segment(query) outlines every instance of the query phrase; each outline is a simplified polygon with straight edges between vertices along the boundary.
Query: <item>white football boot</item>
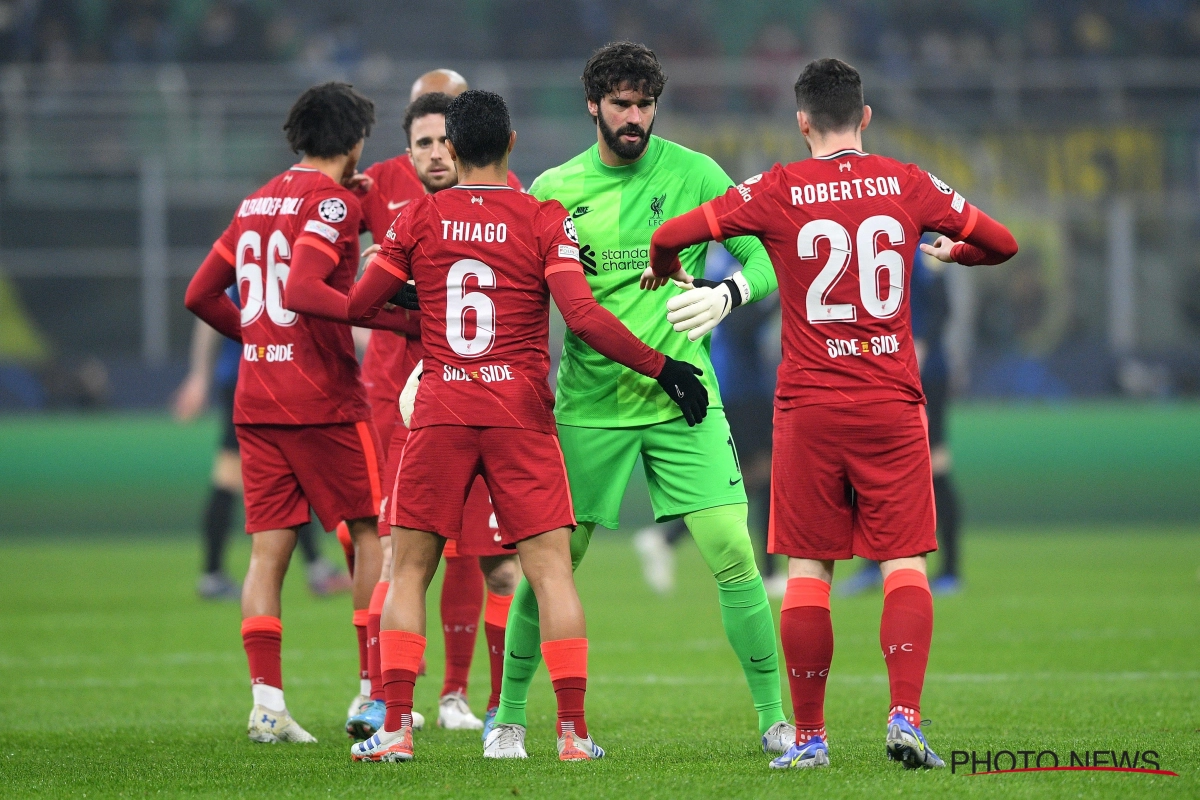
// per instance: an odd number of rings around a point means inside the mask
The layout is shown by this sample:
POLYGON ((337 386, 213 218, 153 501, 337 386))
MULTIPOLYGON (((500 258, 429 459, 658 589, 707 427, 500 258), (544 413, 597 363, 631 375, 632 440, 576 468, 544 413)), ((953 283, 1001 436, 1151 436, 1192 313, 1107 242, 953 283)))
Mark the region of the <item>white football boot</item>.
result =
POLYGON ((451 692, 441 697, 439 701, 438 726, 450 730, 482 730, 483 722, 475 716, 469 707, 464 694, 460 692, 451 692))
POLYGON ((605 751, 590 737, 582 738, 572 731, 566 731, 558 737, 557 747, 560 761, 572 761, 593 760, 601 758, 605 755, 605 751))
POLYGON ((413 760, 413 733, 411 727, 405 726, 395 732, 380 731, 365 741, 354 744, 351 749, 352 761, 385 762, 404 762, 413 760))
POLYGON ((494 759, 513 758, 526 759, 527 755, 524 742, 526 733, 526 727, 520 725, 510 724, 497 724, 489 734, 484 744, 484 757, 494 759))
POLYGON ((763 751, 767 754, 785 754, 795 742, 796 734, 795 726, 785 721, 780 721, 771 726, 761 739, 763 751))
POLYGON ((248 726, 248 739, 261 743, 278 743, 282 742, 303 743, 316 743, 317 739, 310 734, 294 721, 286 711, 278 712, 256 704, 250 715, 248 726))

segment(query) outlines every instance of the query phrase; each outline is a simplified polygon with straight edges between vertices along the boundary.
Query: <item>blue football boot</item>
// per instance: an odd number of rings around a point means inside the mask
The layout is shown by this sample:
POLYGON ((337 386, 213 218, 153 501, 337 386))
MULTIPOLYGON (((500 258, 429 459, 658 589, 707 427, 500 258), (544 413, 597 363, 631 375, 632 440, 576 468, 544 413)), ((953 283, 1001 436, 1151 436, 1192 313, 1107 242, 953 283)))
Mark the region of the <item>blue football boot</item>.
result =
POLYGON ((498 707, 488 708, 485 715, 484 724, 482 731, 482 739, 486 742, 488 735, 495 726, 495 721, 498 711, 498 707))
POLYGON ((888 759, 902 762, 907 769, 925 768, 926 769, 941 768, 945 766, 944 761, 932 751, 919 728, 909 723, 902 713, 896 712, 889 721, 886 738, 886 748, 888 759))
POLYGON ((774 769, 827 767, 830 763, 829 758, 829 749, 824 737, 820 736, 815 736, 803 745, 793 743, 786 753, 777 757, 771 761, 769 766, 774 769))

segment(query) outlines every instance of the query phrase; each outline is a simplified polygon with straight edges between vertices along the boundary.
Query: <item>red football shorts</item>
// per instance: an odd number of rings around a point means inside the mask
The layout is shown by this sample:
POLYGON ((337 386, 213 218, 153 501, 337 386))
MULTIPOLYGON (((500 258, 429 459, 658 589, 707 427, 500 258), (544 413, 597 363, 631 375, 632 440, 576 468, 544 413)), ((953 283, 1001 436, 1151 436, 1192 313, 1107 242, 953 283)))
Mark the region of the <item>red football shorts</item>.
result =
POLYGON ((439 425, 420 428, 410 433, 401 456, 390 499, 390 524, 406 528, 432 532, 449 539, 458 540, 458 552, 466 554, 466 541, 461 541, 465 507, 477 475, 485 479, 499 524, 500 542, 510 552, 517 542, 554 529, 576 526, 562 453, 556 436, 526 429, 439 425))
POLYGON ((767 551, 793 557, 818 560, 841 560, 857 556, 880 561, 919 555, 936 550, 934 499, 925 406, 901 401, 815 405, 774 411, 771 514, 767 551))
POLYGON ((390 452, 389 448, 396 428, 403 428, 398 405, 398 396, 370 395, 368 397, 372 413, 372 419, 380 440, 386 447, 381 454, 386 458, 390 452))
POLYGON ((309 522, 313 510, 326 530, 333 530, 341 521, 375 517, 381 505, 379 443, 373 424, 368 421, 353 423, 318 425, 236 425, 236 432, 240 448, 248 533, 295 527, 309 522))

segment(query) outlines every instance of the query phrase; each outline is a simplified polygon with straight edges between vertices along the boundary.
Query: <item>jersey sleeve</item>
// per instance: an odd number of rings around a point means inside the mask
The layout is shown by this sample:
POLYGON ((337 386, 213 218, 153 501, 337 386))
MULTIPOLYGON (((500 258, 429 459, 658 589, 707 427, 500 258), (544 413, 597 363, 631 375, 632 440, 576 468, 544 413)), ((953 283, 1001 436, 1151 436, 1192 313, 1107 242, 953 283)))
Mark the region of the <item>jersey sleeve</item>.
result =
POLYGON ((309 246, 331 257, 335 263, 348 256, 357 258, 359 230, 362 219, 362 211, 358 200, 345 191, 331 191, 317 194, 307 199, 301 210, 301 219, 293 246, 294 250, 304 246, 309 246))
POLYGON ((411 254, 416 242, 416 237, 413 230, 414 222, 420 217, 425 204, 420 200, 394 219, 381 243, 381 249, 370 263, 378 266, 403 282, 407 282, 411 277, 411 254))
POLYGON ((362 216, 360 231, 370 232, 374 240, 376 232, 386 230, 391 220, 386 218, 385 203, 380 185, 381 163, 376 163, 367 168, 363 173, 372 179, 372 187, 358 197, 361 206, 362 216))
POLYGON ((976 207, 968 203, 963 196, 935 176, 915 165, 909 165, 909 180, 914 189, 909 199, 914 212, 914 218, 925 231, 933 231, 957 240, 969 235, 979 213, 976 207))
MULTIPOLYGON (((778 288, 776 276, 768 255, 761 241, 753 236, 732 236, 723 242, 725 248, 743 267, 742 273, 752 289, 752 297, 743 300, 751 303, 768 295, 778 288)), ((704 166, 701 170, 701 203, 708 202, 724 195, 735 185, 720 166, 711 158, 704 156, 704 166)))
POLYGON ((544 274, 548 277, 553 274, 564 271, 583 272, 580 256, 578 236, 573 223, 565 209, 557 200, 551 200, 541 204, 539 211, 538 239, 540 250, 544 265, 544 274))
POLYGON ((772 170, 748 178, 702 206, 703 212, 714 240, 722 241, 739 236, 763 236, 777 216, 771 212, 776 202, 773 196, 780 189, 783 178, 782 167, 777 164, 772 170))

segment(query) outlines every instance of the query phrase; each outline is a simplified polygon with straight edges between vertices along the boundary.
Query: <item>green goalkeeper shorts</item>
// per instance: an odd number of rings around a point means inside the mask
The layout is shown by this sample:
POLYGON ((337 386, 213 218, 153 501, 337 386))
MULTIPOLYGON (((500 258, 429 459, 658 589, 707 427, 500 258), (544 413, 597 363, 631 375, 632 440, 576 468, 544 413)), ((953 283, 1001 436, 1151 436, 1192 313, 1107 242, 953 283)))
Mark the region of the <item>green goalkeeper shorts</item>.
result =
POLYGON ((701 425, 689 428, 683 417, 642 426, 619 428, 594 428, 559 424, 558 429, 569 480, 576 519, 581 522, 593 522, 613 530, 618 529, 620 506, 637 458, 641 456, 656 522, 664 522, 703 509, 747 502, 739 461, 728 423, 721 408, 711 408, 701 425))

